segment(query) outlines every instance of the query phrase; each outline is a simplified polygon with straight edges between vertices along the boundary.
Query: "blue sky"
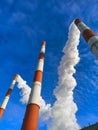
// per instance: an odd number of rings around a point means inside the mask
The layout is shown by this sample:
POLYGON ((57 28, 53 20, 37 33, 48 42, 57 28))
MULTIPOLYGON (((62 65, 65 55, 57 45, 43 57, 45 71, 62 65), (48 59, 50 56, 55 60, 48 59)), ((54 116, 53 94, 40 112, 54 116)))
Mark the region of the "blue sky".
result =
MULTIPOLYGON (((54 104, 55 98, 53 95, 53 89, 57 86, 58 76, 58 68, 62 55, 63 55, 62 50, 67 40, 69 26, 74 19, 78 17, 82 19, 85 23, 93 29, 96 34, 98 34, 98 1, 96 0, 91 1, 91 0, 58 0, 20 0, 0 0, 0 104, 12 80, 14 75, 17 73, 21 75, 23 79, 25 79, 30 86, 32 86, 33 77, 36 66, 42 40, 46 40, 47 44, 46 50, 44 72, 43 79, 42 96, 47 103, 54 104)), ((78 107, 78 111, 76 115, 79 125, 82 127, 98 122, 98 85, 97 87, 98 81, 98 63, 95 58, 90 51, 89 48, 84 40, 81 35, 80 44, 78 48, 81 59, 79 63, 76 67, 76 74, 74 75, 77 81, 77 86, 74 91, 74 100, 78 107)), ((0 128, 3 130, 20 130, 22 122, 26 106, 19 102, 20 97, 19 93, 20 91, 16 86, 13 92, 9 103, 2 119, 0 122, 0 128)), ((39 124, 39 130, 47 130, 46 126, 39 124)))

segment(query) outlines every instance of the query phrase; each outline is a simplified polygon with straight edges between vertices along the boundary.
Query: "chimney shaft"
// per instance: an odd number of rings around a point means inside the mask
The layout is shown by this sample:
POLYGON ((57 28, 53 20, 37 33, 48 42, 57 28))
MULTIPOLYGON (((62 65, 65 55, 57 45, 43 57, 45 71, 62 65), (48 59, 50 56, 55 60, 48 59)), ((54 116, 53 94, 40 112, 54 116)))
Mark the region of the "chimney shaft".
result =
POLYGON ((12 82, 10 87, 7 92, 3 101, 0 107, 0 120, 2 118, 4 111, 6 108, 8 102, 13 89, 17 79, 18 75, 15 75, 15 76, 12 82))
POLYGON ((36 69, 34 78, 33 83, 33 84, 30 95, 28 103, 25 114, 21 130, 38 130, 38 120, 40 105, 40 99, 41 89, 42 79, 43 71, 44 61, 44 57, 46 42, 42 42, 41 50, 40 53, 38 61, 37 69, 36 69))
POLYGON ((78 28, 86 41, 88 44, 92 52, 95 56, 98 61, 98 36, 96 36, 96 34, 86 25, 79 19, 75 19, 74 23, 75 23, 78 28))

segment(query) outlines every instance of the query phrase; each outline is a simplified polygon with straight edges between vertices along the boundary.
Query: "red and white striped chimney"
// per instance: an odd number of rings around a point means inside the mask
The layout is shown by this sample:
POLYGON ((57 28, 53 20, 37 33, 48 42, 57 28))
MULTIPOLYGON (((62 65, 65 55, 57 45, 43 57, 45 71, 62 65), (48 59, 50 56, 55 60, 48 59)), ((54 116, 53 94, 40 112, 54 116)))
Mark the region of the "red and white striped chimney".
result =
POLYGON ((46 41, 42 42, 42 44, 40 53, 38 61, 37 69, 36 69, 34 78, 33 83, 33 84, 30 95, 28 103, 25 114, 21 130, 38 130, 38 119, 39 115, 40 103, 41 87, 42 81, 43 70, 44 62, 44 57, 46 42, 44 42, 46 41))
POLYGON ((95 56, 97 59, 98 61, 98 36, 96 36, 96 34, 86 25, 79 19, 75 19, 74 23, 75 23, 78 28, 86 41, 88 44, 92 52, 95 56))
POLYGON ((10 87, 7 92, 2 103, 0 107, 0 120, 2 118, 4 111, 6 108, 8 102, 13 89, 17 79, 18 75, 15 75, 15 76, 12 82, 10 87))

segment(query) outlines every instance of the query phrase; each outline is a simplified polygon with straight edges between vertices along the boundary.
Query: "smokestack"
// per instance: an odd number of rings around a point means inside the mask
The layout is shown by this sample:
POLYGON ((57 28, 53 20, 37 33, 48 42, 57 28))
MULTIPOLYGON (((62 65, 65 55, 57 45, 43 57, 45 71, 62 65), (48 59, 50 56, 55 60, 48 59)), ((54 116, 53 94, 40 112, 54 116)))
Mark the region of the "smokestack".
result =
POLYGON ((41 49, 38 61, 37 69, 36 69, 34 78, 33 83, 33 84, 30 95, 28 103, 25 114, 21 130, 38 130, 38 120, 40 105, 40 98, 41 90, 42 78, 43 72, 44 60, 44 56, 46 43, 45 41, 43 42, 42 43, 41 49))
POLYGON ((82 22, 83 21, 79 19, 75 19, 75 21, 74 21, 76 25, 80 31, 84 38, 88 44, 92 52, 95 56, 98 61, 98 36, 96 36, 96 34, 86 25, 82 22))
POLYGON ((18 75, 15 75, 15 76, 12 82, 10 87, 7 92, 3 101, 0 107, 0 120, 2 118, 4 111, 6 108, 8 102, 13 89, 15 84, 18 77, 18 75))

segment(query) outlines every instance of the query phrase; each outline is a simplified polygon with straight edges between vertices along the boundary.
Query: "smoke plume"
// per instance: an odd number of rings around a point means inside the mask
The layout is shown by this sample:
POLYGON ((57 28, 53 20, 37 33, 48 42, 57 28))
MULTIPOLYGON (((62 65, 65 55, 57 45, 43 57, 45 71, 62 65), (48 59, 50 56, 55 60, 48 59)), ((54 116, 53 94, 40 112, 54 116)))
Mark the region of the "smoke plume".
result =
MULTIPOLYGON (((48 130, 79 130, 80 128, 78 124, 77 123, 76 117, 75 115, 77 111, 77 107, 73 100, 73 90, 76 86, 77 84, 75 79, 73 76, 73 75, 76 71, 74 67, 79 61, 80 60, 78 51, 77 47, 79 43, 80 33, 74 23, 72 23, 69 28, 68 40, 63 50, 64 54, 64 55, 61 60, 60 65, 58 69, 59 78, 58 81, 58 86, 55 88, 54 93, 54 94, 56 98, 57 99, 52 108, 50 104, 46 104, 44 100, 40 97, 41 102, 40 111, 40 116, 39 116, 42 122, 48 122, 48 130), (50 120, 50 124, 49 122, 50 120)), ((20 101, 23 103, 27 103, 28 101, 31 89, 26 83, 19 75, 17 80, 18 84, 18 88, 21 89, 20 96, 21 94, 21 98, 20 101)))
POLYGON ((57 100, 56 101, 51 111, 51 122, 48 129, 51 130, 79 130, 79 126, 76 119, 75 114, 77 110, 77 107, 73 100, 73 90, 77 84, 75 78, 74 79, 73 75, 76 71, 74 67, 79 61, 79 56, 77 47, 79 43, 80 32, 79 31, 75 25, 76 24, 72 23, 69 28, 69 31, 68 40, 63 50, 64 54, 64 55, 61 60, 60 65, 58 69, 59 78, 58 81, 58 86, 55 88, 54 93, 55 96, 57 100))
MULTIPOLYGON (((20 100, 23 104, 27 104, 29 99, 30 91, 31 93, 31 88, 27 85, 26 81, 23 80, 19 74, 17 80, 18 84, 17 87, 22 90, 20 92, 21 99, 20 100)), ((46 104, 46 103, 42 97, 40 97, 40 103, 41 101, 40 110, 40 114, 39 112, 40 116, 39 114, 40 119, 42 122, 46 122, 49 118, 50 117, 51 105, 50 104, 46 104)))
POLYGON ((31 88, 27 85, 26 81, 23 80, 19 74, 17 80, 18 84, 17 87, 22 90, 20 92, 21 99, 20 100, 23 104, 27 104, 29 99, 30 91, 31 93, 31 88))

